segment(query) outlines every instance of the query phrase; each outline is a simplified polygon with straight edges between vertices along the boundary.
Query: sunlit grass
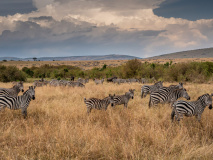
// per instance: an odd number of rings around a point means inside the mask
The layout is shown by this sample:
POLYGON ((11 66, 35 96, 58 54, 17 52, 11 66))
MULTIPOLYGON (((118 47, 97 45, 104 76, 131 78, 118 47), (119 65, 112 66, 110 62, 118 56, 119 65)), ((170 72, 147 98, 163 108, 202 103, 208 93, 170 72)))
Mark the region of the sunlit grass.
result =
MULTIPOLYGON (((20 110, 16 111, 12 111, 8 109, 0 112, 0 159, 97 159, 192 159, 211 159, 213 155, 213 112, 206 107, 201 119, 201 124, 197 122, 195 118, 184 118, 179 125, 176 123, 172 124, 170 118, 172 108, 168 105, 159 105, 159 107, 148 109, 149 96, 142 99, 140 97, 140 91, 142 84, 135 83, 133 84, 123 84, 119 85, 104 83, 104 85, 96 85, 91 81, 85 88, 49 87, 36 87, 36 99, 30 103, 28 110, 28 117, 25 121, 22 116, 20 110), (92 110, 91 114, 88 116, 86 112, 86 106, 83 100, 84 97, 89 98, 94 97, 99 98, 103 98, 111 94, 123 94, 131 88, 136 89, 135 98, 130 100, 128 104, 128 108, 124 109, 123 105, 113 108, 109 107, 107 111, 97 110, 92 110)), ((210 84, 189 84, 184 86, 187 90, 192 100, 205 93, 213 93, 213 86, 210 84)), ((11 87, 12 83, 0 83, 0 87, 11 87)), ((26 90, 30 84, 24 84, 26 90)), ((166 86, 171 85, 167 82, 166 86)))

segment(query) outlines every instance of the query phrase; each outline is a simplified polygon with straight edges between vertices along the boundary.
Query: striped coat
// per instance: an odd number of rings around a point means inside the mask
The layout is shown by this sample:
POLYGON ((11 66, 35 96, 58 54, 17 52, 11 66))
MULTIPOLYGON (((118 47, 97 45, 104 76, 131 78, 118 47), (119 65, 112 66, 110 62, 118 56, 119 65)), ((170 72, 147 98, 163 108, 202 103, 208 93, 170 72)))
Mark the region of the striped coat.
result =
POLYGON ((84 98, 84 103, 86 104, 87 110, 88 115, 91 111, 93 109, 101 110, 102 109, 107 110, 108 105, 111 104, 111 106, 114 106, 114 99, 113 99, 115 95, 108 95, 110 96, 103 99, 93 98, 88 99, 84 98))
POLYGON ((33 99, 34 101, 35 97, 35 86, 30 86, 28 90, 25 92, 24 93, 24 94, 20 96, 14 97, 3 95, 0 96, 0 111, 3 108, 7 107, 8 108, 14 110, 21 109, 22 111, 22 113, 25 119, 27 115, 27 109, 31 100, 33 99))
POLYGON ((207 105, 208 107, 209 105, 209 109, 212 109, 212 98, 213 94, 209 95, 210 94, 205 94, 201 96, 195 101, 191 101, 191 102, 181 100, 174 102, 173 107, 173 112, 172 110, 171 116, 172 122, 174 118, 175 117, 177 121, 181 121, 179 120, 185 116, 189 117, 192 116, 196 116, 197 120, 199 121, 201 120, 201 116, 203 112, 207 105))
POLYGON ((135 89, 129 89, 129 92, 126 92, 125 95, 118 95, 114 97, 114 99, 115 105, 119 105, 124 104, 124 107, 128 108, 127 107, 128 103, 131 97, 133 100, 134 96, 134 93, 135 89))
POLYGON ((20 91, 24 92, 23 82, 19 82, 11 88, 0 88, 0 95, 5 95, 14 97, 18 96, 18 95, 20 91))

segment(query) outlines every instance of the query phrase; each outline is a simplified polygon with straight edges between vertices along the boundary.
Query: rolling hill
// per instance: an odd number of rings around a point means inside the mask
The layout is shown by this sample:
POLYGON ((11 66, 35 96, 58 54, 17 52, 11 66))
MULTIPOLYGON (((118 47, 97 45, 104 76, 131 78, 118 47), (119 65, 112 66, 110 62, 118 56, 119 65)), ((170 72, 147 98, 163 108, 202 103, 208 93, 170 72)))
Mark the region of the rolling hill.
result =
POLYGON ((160 56, 149 57, 146 59, 176 59, 191 58, 213 58, 213 48, 205 48, 203 49, 191 50, 179 52, 167 54, 159 55, 160 56))
MULTIPOLYGON (((87 60, 85 61, 94 60, 126 60, 133 59, 138 58, 136 59, 140 59, 142 58, 126 55, 120 55, 113 54, 109 55, 102 55, 98 56, 100 55, 94 56, 96 55, 88 56, 76 56, 60 57, 39 57, 38 56, 37 61, 83 61, 87 60)), ((8 60, 8 61, 12 60, 17 61, 33 61, 33 57, 31 58, 25 58, 9 57, 0 57, 0 61, 4 60, 8 60)))

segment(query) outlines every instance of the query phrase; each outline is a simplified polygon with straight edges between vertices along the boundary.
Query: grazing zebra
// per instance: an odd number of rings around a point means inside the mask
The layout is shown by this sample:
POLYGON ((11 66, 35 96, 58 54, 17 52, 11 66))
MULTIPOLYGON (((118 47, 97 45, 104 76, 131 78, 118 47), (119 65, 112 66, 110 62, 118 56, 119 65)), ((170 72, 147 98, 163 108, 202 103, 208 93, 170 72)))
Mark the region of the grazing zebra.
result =
POLYGON ((49 82, 50 86, 55 86, 53 87, 59 86, 59 81, 54 79, 49 82))
POLYGON ((94 79, 94 81, 96 85, 99 84, 103 84, 104 80, 104 78, 100 80, 96 79, 94 79))
POLYGON ((113 79, 113 83, 117 83, 118 84, 127 82, 127 80, 125 79, 113 79))
POLYGON ((35 86, 30 86, 29 89, 20 96, 14 97, 4 95, 0 95, 0 111, 3 108, 7 107, 8 108, 14 110, 21 109, 22 111, 22 113, 25 119, 27 115, 27 109, 32 98, 34 101, 35 97, 35 86))
POLYGON ((157 82, 153 85, 143 85, 141 89, 141 98, 146 97, 147 94, 151 94, 152 92, 157 91, 161 88, 163 87, 163 81, 158 81, 160 82, 157 82))
POLYGON ((11 88, 0 88, 0 95, 6 95, 14 97, 18 96, 18 95, 20 91, 24 92, 23 82, 19 82, 11 88))
POLYGON ((85 87, 85 85, 79 82, 75 82, 69 81, 67 82, 67 86, 72 87, 85 87))
POLYGON ((126 92, 125 95, 118 95, 114 97, 114 99, 115 105, 119 105, 124 104, 124 108, 125 106, 127 109, 127 105, 131 97, 133 100, 134 96, 134 93, 135 89, 129 89, 129 92, 126 92))
POLYGON ((188 101, 179 100, 175 102, 174 102, 173 106, 173 110, 171 114, 171 118, 173 122, 174 116, 177 121, 180 121, 180 117, 182 120, 183 116, 191 117, 189 116, 195 116, 200 123, 201 117, 201 116, 206 106, 209 106, 209 109, 212 109, 212 100, 213 92, 211 95, 207 94, 205 94, 199 97, 198 98, 196 101, 186 102, 188 101))
POLYGON ((89 81, 88 77, 87 79, 83 79, 79 78, 78 81, 79 82, 83 84, 85 84, 89 82, 89 81))
POLYGON ((87 100, 88 99, 84 98, 84 102, 85 102, 87 108, 87 112, 88 114, 90 113, 92 109, 96 109, 100 110, 102 109, 107 110, 108 105, 111 104, 111 106, 114 106, 114 98, 115 94, 113 95, 109 94, 109 97, 107 97, 103 99, 91 98, 87 100))
POLYGON ((157 91, 151 93, 149 103, 149 107, 154 106, 152 105, 157 105, 159 103, 172 103, 178 99, 178 98, 183 97, 187 99, 188 100, 190 100, 190 98, 186 90, 187 89, 177 89, 174 87, 169 88, 168 86, 167 90, 161 90, 161 89, 157 91))

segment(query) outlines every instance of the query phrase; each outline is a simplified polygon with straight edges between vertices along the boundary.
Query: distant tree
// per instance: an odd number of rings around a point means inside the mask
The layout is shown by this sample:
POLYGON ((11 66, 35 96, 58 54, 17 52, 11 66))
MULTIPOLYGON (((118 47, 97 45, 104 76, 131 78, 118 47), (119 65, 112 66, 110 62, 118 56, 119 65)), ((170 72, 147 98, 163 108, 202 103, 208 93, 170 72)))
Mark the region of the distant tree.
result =
POLYGON ((33 57, 33 60, 36 61, 38 59, 35 57, 33 57))
POLYGON ((7 60, 2 60, 3 62, 7 62, 7 60))

